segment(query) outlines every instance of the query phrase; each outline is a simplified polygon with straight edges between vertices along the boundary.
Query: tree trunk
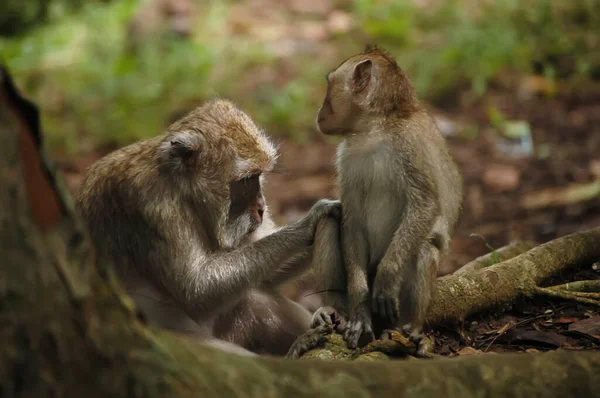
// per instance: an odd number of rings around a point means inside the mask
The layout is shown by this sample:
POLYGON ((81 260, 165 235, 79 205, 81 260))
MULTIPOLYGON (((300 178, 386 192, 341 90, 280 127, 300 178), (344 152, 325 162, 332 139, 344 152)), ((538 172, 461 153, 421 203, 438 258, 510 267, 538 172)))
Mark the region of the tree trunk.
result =
POLYGON ((94 264, 93 250, 86 234, 74 214, 72 204, 59 174, 43 151, 37 113, 34 107, 18 96, 6 71, 0 69, 0 250, 3 260, 0 270, 0 370, 1 396, 69 397, 140 396, 146 397, 221 396, 357 396, 452 397, 525 395, 529 397, 559 397, 592 396, 600 389, 600 353, 564 352, 520 355, 486 355, 472 358, 423 361, 385 361, 377 363, 353 363, 318 361, 293 361, 269 358, 251 358, 227 354, 166 331, 148 328, 137 319, 131 301, 119 291, 109 266, 94 264))

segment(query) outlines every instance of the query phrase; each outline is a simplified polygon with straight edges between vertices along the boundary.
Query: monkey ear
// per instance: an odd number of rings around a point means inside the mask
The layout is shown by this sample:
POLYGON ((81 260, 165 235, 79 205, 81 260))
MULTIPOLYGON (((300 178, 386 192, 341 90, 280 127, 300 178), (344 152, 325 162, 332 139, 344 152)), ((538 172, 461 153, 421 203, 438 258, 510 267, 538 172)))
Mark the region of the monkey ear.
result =
POLYGON ((181 166, 188 167, 195 167, 199 159, 199 156, 202 151, 202 139, 196 134, 186 133, 182 133, 170 138, 168 141, 163 142, 162 147, 170 162, 173 162, 181 166))
POLYGON ((351 86, 354 93, 358 93, 362 91, 367 87, 369 82, 371 78, 372 66, 372 60, 366 60, 361 62, 355 66, 351 80, 351 86))

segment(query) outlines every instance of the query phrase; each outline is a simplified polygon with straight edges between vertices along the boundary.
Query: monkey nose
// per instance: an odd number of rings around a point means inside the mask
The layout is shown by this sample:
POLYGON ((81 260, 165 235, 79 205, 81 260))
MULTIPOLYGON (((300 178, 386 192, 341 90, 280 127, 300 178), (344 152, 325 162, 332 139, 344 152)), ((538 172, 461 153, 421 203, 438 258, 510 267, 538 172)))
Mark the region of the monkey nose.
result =
POLYGON ((263 221, 264 209, 260 209, 260 207, 257 211, 258 216, 261 223, 263 221))
POLYGON ((265 202, 263 197, 261 196, 257 199, 256 208, 258 217, 260 222, 264 221, 263 220, 264 213, 265 209, 265 202))

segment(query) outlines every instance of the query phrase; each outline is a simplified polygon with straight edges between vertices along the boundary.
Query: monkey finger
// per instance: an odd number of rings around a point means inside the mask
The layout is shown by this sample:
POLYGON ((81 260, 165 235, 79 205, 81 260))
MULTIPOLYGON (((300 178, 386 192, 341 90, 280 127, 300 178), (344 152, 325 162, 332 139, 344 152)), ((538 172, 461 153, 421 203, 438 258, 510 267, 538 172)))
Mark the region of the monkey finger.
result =
POLYGON ((348 328, 348 324, 346 319, 342 318, 338 318, 340 319, 336 322, 334 322, 335 328, 335 330, 339 333, 345 333, 345 332, 348 328))
POLYGON ((351 336, 350 341, 348 344, 349 348, 353 349, 357 348, 361 337, 366 330, 371 328, 363 323, 365 322, 357 322, 351 332, 351 336))
POLYGON ((328 307, 321 307, 315 312, 311 318, 311 320, 309 326, 312 328, 316 328, 316 327, 328 324, 333 324, 333 322, 329 314, 329 310, 328 307))
POLYGON ((331 334, 333 331, 333 325, 327 324, 328 325, 323 325, 315 329, 315 332, 319 333, 324 336, 331 334))
POLYGON ((348 346, 348 348, 353 349, 357 348, 358 342, 358 340, 360 336, 359 332, 353 330, 353 331, 350 332, 349 337, 346 341, 348 346))
POLYGON ((339 324, 341 320, 341 319, 337 311, 332 307, 325 307, 324 310, 325 316, 326 314, 326 319, 327 323, 332 325, 339 324))
POLYGON ((357 328, 357 324, 353 323, 346 331, 344 335, 344 339, 346 342, 349 348, 353 349, 356 348, 358 341, 359 336, 360 338, 360 328, 357 328))
POLYGON ((365 325, 365 329, 363 333, 365 335, 369 342, 371 342, 375 340, 375 336, 373 331, 371 327, 367 325, 366 327, 365 325))
POLYGON ((321 313, 321 318, 324 325, 332 325, 333 323, 332 319, 331 318, 328 314, 324 313, 322 315, 321 313))

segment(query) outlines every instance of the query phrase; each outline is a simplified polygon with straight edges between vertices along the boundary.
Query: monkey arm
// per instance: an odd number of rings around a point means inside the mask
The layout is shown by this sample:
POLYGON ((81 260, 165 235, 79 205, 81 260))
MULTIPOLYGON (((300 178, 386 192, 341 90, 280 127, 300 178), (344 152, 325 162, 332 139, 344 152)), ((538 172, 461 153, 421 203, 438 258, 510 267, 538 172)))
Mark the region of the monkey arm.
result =
POLYGON ((256 287, 292 255, 298 252, 299 248, 306 248, 313 244, 317 222, 332 213, 339 213, 341 205, 338 201, 321 200, 317 202, 305 217, 259 240, 229 251, 219 251, 208 254, 192 250, 178 251, 182 254, 170 252, 174 257, 174 268, 165 272, 160 266, 155 268, 167 289, 182 305, 187 313, 196 320, 210 317, 240 300, 244 291, 256 287))
MULTIPOLYGON (((298 253, 293 254, 263 281, 263 286, 276 287, 293 279, 301 275, 312 264, 313 252, 312 248, 299 248, 298 253)), ((271 217, 267 212, 263 222, 260 228, 252 234, 251 241, 257 241, 280 230, 285 227, 277 226, 271 217)))
POLYGON ((285 261, 273 272, 269 276, 263 283, 263 285, 272 286, 279 286, 302 275, 310 266, 312 264, 313 256, 313 249, 312 247, 301 250, 302 251, 294 255, 286 261, 285 261))
POLYGON ((419 250, 419 246, 428 236, 432 229, 439 212, 439 205, 433 182, 425 171, 413 169, 409 172, 405 173, 410 177, 407 181, 409 187, 406 191, 406 203, 402 219, 378 267, 378 276, 383 272, 382 278, 392 277, 397 278, 399 270, 404 267, 407 262, 416 260, 416 254, 419 250))
POLYGON ((234 304, 243 297, 242 292, 257 286, 294 253, 301 247, 306 247, 312 243, 312 235, 309 224, 302 220, 257 241, 230 251, 201 255, 192 254, 177 259, 175 263, 175 269, 170 272, 161 274, 163 284, 178 301, 183 305, 185 311, 194 319, 202 319, 209 318, 223 309, 234 304))

